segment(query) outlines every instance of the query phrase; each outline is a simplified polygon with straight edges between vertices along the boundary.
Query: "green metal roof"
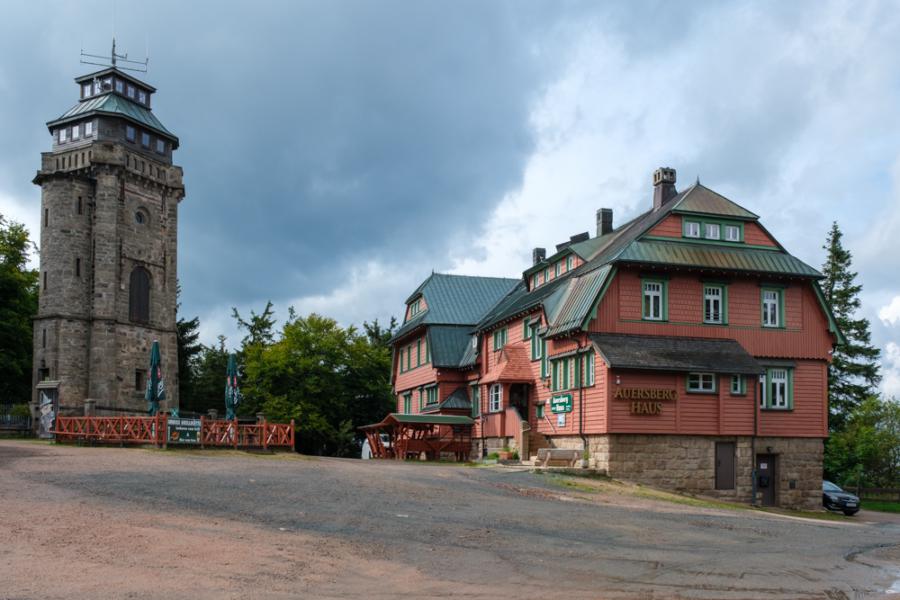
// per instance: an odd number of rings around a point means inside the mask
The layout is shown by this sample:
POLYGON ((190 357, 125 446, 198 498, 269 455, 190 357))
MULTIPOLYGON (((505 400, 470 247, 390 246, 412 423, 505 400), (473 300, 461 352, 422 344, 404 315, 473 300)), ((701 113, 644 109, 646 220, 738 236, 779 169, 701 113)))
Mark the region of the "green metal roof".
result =
POLYGON ((471 403, 465 386, 460 386, 453 391, 448 397, 438 404, 427 406, 423 409, 423 413, 439 413, 444 410, 471 410, 471 403))
POLYGON ((410 331, 422 325, 434 324, 451 325, 476 325, 483 315, 520 282, 518 279, 466 276, 434 273, 423 282, 411 296, 409 301, 420 295, 425 298, 426 310, 403 324, 393 336, 392 341, 399 339, 410 331))
POLYGON ((559 310, 548 312, 549 326, 545 335, 554 336, 581 327, 586 316, 593 306, 598 294, 605 284, 612 269, 611 265, 604 266, 579 276, 572 278, 567 287, 559 310))
POLYGON ((616 261, 671 266, 705 268, 717 270, 751 272, 769 274, 818 278, 823 277, 818 271, 789 254, 776 250, 768 250, 752 249, 738 246, 728 247, 711 244, 689 243, 678 241, 667 242, 654 239, 634 241, 616 257, 616 261))
POLYGON ((152 130, 171 139, 178 145, 178 138, 166 129, 150 110, 114 93, 112 92, 80 102, 60 117, 47 123, 48 128, 73 120, 95 114, 106 114, 124 117, 142 126, 152 130))
POLYGON ((429 327, 426 333, 433 367, 445 367, 458 368, 465 357, 467 349, 471 347, 471 325, 457 326, 434 325, 429 327))
POLYGON ((743 219, 756 220, 758 216, 712 190, 698 183, 686 190, 681 199, 674 203, 671 210, 675 212, 687 212, 698 213, 743 219))
POLYGON ((456 425, 470 425, 474 423, 471 417, 459 415, 415 414, 391 413, 387 418, 392 418, 398 422, 403 423, 420 423, 433 424, 456 425))

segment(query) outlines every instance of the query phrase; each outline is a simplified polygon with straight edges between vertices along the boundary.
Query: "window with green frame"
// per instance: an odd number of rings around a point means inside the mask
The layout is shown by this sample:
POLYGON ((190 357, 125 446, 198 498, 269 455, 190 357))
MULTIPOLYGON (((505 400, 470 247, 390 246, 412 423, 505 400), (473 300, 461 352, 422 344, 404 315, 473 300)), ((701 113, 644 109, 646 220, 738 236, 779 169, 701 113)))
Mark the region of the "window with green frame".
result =
POLYGON ((524 317, 523 320, 523 329, 522 334, 523 340, 528 340, 530 337, 530 317, 524 317))
POLYGON ((583 387, 589 387, 595 385, 595 354, 593 350, 591 351, 584 353, 581 358, 581 362, 583 370, 583 387))
POLYGON ((425 364, 429 364, 431 361, 430 344, 428 344, 428 342, 427 338, 423 338, 423 342, 425 349, 425 364))
POLYGON ((421 412, 421 410, 424 406, 425 400, 425 396, 423 387, 419 387, 417 391, 418 391, 418 403, 419 409, 421 412))
POLYGON ((742 222, 691 216, 684 216, 682 220, 683 228, 682 236, 686 238, 707 240, 717 242, 742 243, 744 239, 744 226, 742 222))
POLYGON ((727 296, 727 288, 724 284, 712 283, 707 283, 703 285, 703 323, 708 324, 727 324, 728 321, 727 316, 728 307, 727 296))
POLYGON ((663 279, 642 279, 642 320, 665 321, 668 319, 667 301, 667 281, 663 279))
POLYGON ((493 350, 496 351, 501 350, 505 346, 507 342, 507 338, 508 334, 507 328, 505 326, 493 332, 493 350))
POLYGON ((546 340, 541 339, 540 345, 541 357, 541 378, 544 379, 548 378, 550 374, 546 348, 546 340))
POLYGON ((549 276, 550 272, 548 267, 543 270, 543 283, 545 283, 546 284, 549 280, 549 276))
POLYGON ((476 417, 480 415, 480 386, 476 384, 471 386, 471 401, 472 411, 471 416, 476 417))
POLYGON ((746 395, 746 378, 742 375, 732 375, 730 385, 730 393, 735 396, 742 395, 746 395))
POLYGON ((780 288, 766 287, 761 288, 761 323, 763 327, 779 328, 784 327, 784 290, 780 288))
POLYGON ((690 393, 716 393, 718 376, 713 373, 698 372, 696 373, 689 373, 687 377, 686 387, 686 391, 690 393))
POLYGON ((574 256, 570 255, 566 258, 566 272, 571 271, 574 267, 574 256))
POLYGON ((765 373, 759 377, 759 401, 761 409, 770 410, 792 410, 794 397, 794 381, 793 368, 787 367, 771 367, 766 369, 765 373))
POLYGON ((436 404, 438 401, 438 388, 435 384, 435 386, 430 386, 425 389, 426 395, 426 404, 429 405, 436 404))
POLYGON ((406 347, 406 369, 407 371, 411 370, 411 346, 406 347))
POLYGON ((574 356, 565 358, 551 360, 551 391, 565 391, 577 386, 576 380, 578 377, 578 369, 572 370, 576 363, 574 356))
POLYGON ((545 342, 538 334, 539 323, 533 323, 530 327, 531 331, 530 334, 531 360, 533 361, 542 359, 543 355, 543 349, 545 342))
POLYGON ((544 405, 543 403, 535 405, 535 409, 536 419, 540 419, 544 417, 544 405))
POLYGON ((562 269, 562 263, 561 261, 557 261, 554 266, 554 277, 557 278, 561 275, 562 269))
POLYGON ((532 276, 532 290, 537 288, 539 279, 538 273, 534 273, 532 276))
POLYGON ((403 414, 410 414, 412 405, 412 392, 407 392, 403 394, 403 414))
POLYGON ((421 349, 422 342, 421 338, 416 341, 416 348, 417 354, 416 365, 417 367, 421 365, 422 363, 422 347, 421 349))

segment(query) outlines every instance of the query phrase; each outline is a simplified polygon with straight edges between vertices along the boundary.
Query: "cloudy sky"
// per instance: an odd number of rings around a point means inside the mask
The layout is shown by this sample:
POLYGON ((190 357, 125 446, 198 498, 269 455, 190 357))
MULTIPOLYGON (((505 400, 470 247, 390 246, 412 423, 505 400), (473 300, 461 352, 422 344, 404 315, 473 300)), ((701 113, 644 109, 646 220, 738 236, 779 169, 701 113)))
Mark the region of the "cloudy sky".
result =
POLYGON ((405 296, 432 271, 517 276, 528 265, 532 246, 549 246, 593 227, 596 208, 612 207, 618 224, 646 209, 651 200, 650 174, 659 165, 677 168, 680 188, 700 180, 753 211, 791 252, 817 268, 824 258, 821 246, 832 219, 840 223, 864 288, 863 312, 872 322, 874 340, 882 350, 886 391, 900 395, 900 12, 894 2, 627 2, 394 2, 169 2, 36 0, 5 6, 0 28, 0 212, 37 230, 40 194, 30 181, 51 138, 43 124, 74 105, 78 91, 72 79, 92 69, 78 62, 79 51, 106 52, 113 32, 132 58, 151 55, 147 80, 158 88, 153 111, 182 141, 175 160, 184 167, 187 196, 181 205, 179 270, 184 315, 200 315, 205 342, 221 333, 238 342, 229 309, 258 310, 271 298, 282 316, 291 304, 300 312, 319 311, 349 324, 400 313, 405 296))

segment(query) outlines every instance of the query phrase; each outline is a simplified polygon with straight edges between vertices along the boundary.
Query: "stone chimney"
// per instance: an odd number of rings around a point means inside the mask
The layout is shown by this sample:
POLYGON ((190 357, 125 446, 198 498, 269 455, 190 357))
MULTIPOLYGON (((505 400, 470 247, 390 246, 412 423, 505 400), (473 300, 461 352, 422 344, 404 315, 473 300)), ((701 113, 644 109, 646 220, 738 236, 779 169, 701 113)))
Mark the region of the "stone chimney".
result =
POLYGON ((653 201, 653 211, 658 210, 667 202, 677 195, 675 186, 676 180, 676 170, 666 167, 661 167, 654 171, 653 176, 653 184, 654 188, 653 201))
POLYGON ((598 237, 612 232, 613 228, 613 210, 608 208, 600 208, 596 214, 596 236, 598 237))
POLYGON ((535 265, 542 262, 546 259, 546 248, 537 248, 537 247, 533 249, 533 264, 535 265))

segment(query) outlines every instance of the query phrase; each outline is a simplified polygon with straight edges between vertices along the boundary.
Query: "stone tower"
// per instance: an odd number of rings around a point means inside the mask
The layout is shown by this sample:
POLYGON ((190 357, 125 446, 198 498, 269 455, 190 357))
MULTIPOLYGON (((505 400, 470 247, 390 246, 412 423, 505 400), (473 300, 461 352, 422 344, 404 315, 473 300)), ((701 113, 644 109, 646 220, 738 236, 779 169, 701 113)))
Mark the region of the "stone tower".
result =
POLYGON ((58 401, 60 415, 146 413, 144 396, 151 343, 159 339, 167 398, 162 407, 177 407, 176 286, 178 204, 184 196, 181 168, 172 164, 173 151, 178 148, 178 138, 166 129, 150 109, 155 88, 114 67, 76 78, 79 95, 77 104, 47 125, 52 137, 52 151, 42 153, 41 167, 33 181, 42 188, 40 251, 40 294, 38 314, 34 321, 34 399, 39 402, 58 401))

